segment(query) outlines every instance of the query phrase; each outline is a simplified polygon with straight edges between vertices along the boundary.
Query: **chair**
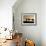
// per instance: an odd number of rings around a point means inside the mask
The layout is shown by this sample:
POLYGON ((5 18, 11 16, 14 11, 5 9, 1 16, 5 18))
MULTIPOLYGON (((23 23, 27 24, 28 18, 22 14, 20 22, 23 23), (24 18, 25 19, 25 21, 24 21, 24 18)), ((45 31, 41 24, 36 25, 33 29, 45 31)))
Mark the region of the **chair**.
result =
POLYGON ((35 46, 35 43, 31 40, 26 40, 25 42, 25 46, 35 46))
POLYGON ((15 37, 16 46, 21 46, 22 44, 22 33, 15 33, 14 39, 15 37))

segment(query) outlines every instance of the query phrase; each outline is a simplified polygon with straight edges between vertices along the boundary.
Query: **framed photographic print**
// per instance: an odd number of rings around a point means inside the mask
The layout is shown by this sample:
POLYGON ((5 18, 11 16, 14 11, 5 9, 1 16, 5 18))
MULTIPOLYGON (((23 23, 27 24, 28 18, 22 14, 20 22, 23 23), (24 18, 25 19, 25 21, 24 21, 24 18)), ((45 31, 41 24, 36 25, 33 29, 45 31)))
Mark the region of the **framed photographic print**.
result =
POLYGON ((37 25, 37 13, 22 13, 21 20, 21 24, 24 25, 30 26, 31 25, 32 26, 37 25))

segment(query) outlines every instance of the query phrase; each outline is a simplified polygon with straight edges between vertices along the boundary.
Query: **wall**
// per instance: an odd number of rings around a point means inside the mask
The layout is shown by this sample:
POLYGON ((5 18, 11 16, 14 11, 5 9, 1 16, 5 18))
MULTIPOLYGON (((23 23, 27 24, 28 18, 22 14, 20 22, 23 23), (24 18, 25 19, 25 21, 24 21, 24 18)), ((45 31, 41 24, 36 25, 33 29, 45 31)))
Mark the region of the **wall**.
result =
MULTIPOLYGON (((41 1, 39 0, 23 0, 22 4, 21 2, 20 5, 17 5, 18 8, 13 7, 15 8, 13 10, 14 14, 14 18, 15 22, 14 20, 15 27, 15 31, 18 30, 18 32, 22 32, 23 33, 23 37, 26 38, 34 40, 36 44, 36 46, 41 46, 41 1), (21 15, 22 17, 21 13, 37 13, 37 25, 35 26, 22 26, 21 23, 21 15)), ((15 4, 14 6, 16 6, 15 4)))
POLYGON ((42 0, 41 3, 41 34, 42 46, 46 46, 46 0, 42 0))
POLYGON ((17 1, 15 0, 0 0, 0 27, 6 27, 10 29, 12 29, 12 8, 13 4, 17 1))
MULTIPOLYGON (((46 0, 23 0, 21 4, 20 2, 20 5, 17 5, 17 8, 15 4, 14 3, 13 11, 15 18, 14 17, 15 21, 14 20, 15 27, 15 31, 18 30, 18 32, 22 32, 23 33, 23 37, 27 38, 26 37, 29 39, 31 39, 35 40, 36 44, 36 46, 42 46, 46 46, 46 27, 45 29, 46 25, 46 0), (21 13, 23 13, 24 12, 29 13, 36 12, 37 14, 37 26, 22 26, 21 23, 21 13), (41 44, 42 44, 43 45, 41 45, 41 44)), ((19 2, 19 1, 18 0, 18 2, 19 2)), ((17 4, 17 3, 16 2, 16 4, 17 4)))

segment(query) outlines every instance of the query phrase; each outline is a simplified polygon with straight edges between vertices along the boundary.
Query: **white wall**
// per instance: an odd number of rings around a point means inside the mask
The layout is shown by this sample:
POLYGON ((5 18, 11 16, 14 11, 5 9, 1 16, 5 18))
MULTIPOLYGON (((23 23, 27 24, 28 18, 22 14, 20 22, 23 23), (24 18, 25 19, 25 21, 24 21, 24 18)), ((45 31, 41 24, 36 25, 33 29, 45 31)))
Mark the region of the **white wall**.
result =
MULTIPOLYGON (((15 23, 15 30, 18 30, 18 32, 22 32, 23 33, 23 37, 26 38, 34 40, 36 44, 36 46, 41 46, 41 1, 39 0, 23 0, 22 4, 21 2, 17 9, 14 9, 14 14, 15 18, 14 18, 15 20, 14 25, 15 23), (37 25, 35 26, 22 26, 21 23, 21 13, 37 13, 37 25)), ((15 4, 14 6, 16 6, 15 4)))
POLYGON ((10 29, 12 28, 12 7, 16 1, 17 0, 0 0, 0 27, 6 27, 10 29))
POLYGON ((20 5, 17 5, 18 8, 17 9, 15 4, 13 8, 15 23, 14 21, 15 26, 15 30, 18 30, 18 32, 22 32, 23 33, 23 37, 26 38, 27 37, 29 39, 33 39, 35 41, 36 45, 36 46, 46 46, 46 35, 45 37, 46 33, 46 27, 45 29, 46 25, 46 17, 45 19, 46 15, 46 12, 45 14, 46 10, 46 4, 45 6, 46 2, 45 0, 23 0, 22 4, 21 2, 20 5), (21 23, 21 13, 37 13, 37 26, 22 26, 21 23), (42 44, 43 45, 41 45, 41 44, 42 44))
POLYGON ((42 0, 41 3, 41 34, 42 42, 42 46, 46 46, 46 0, 42 0))

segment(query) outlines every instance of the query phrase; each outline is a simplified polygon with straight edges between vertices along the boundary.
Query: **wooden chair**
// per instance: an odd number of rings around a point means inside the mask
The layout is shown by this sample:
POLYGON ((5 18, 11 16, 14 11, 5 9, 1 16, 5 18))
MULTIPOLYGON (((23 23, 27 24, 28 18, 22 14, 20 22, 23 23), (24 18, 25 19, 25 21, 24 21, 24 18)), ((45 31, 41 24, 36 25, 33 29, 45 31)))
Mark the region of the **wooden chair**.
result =
POLYGON ((22 42, 22 33, 15 33, 15 37, 16 41, 15 39, 16 43, 16 46, 21 46, 22 42))

